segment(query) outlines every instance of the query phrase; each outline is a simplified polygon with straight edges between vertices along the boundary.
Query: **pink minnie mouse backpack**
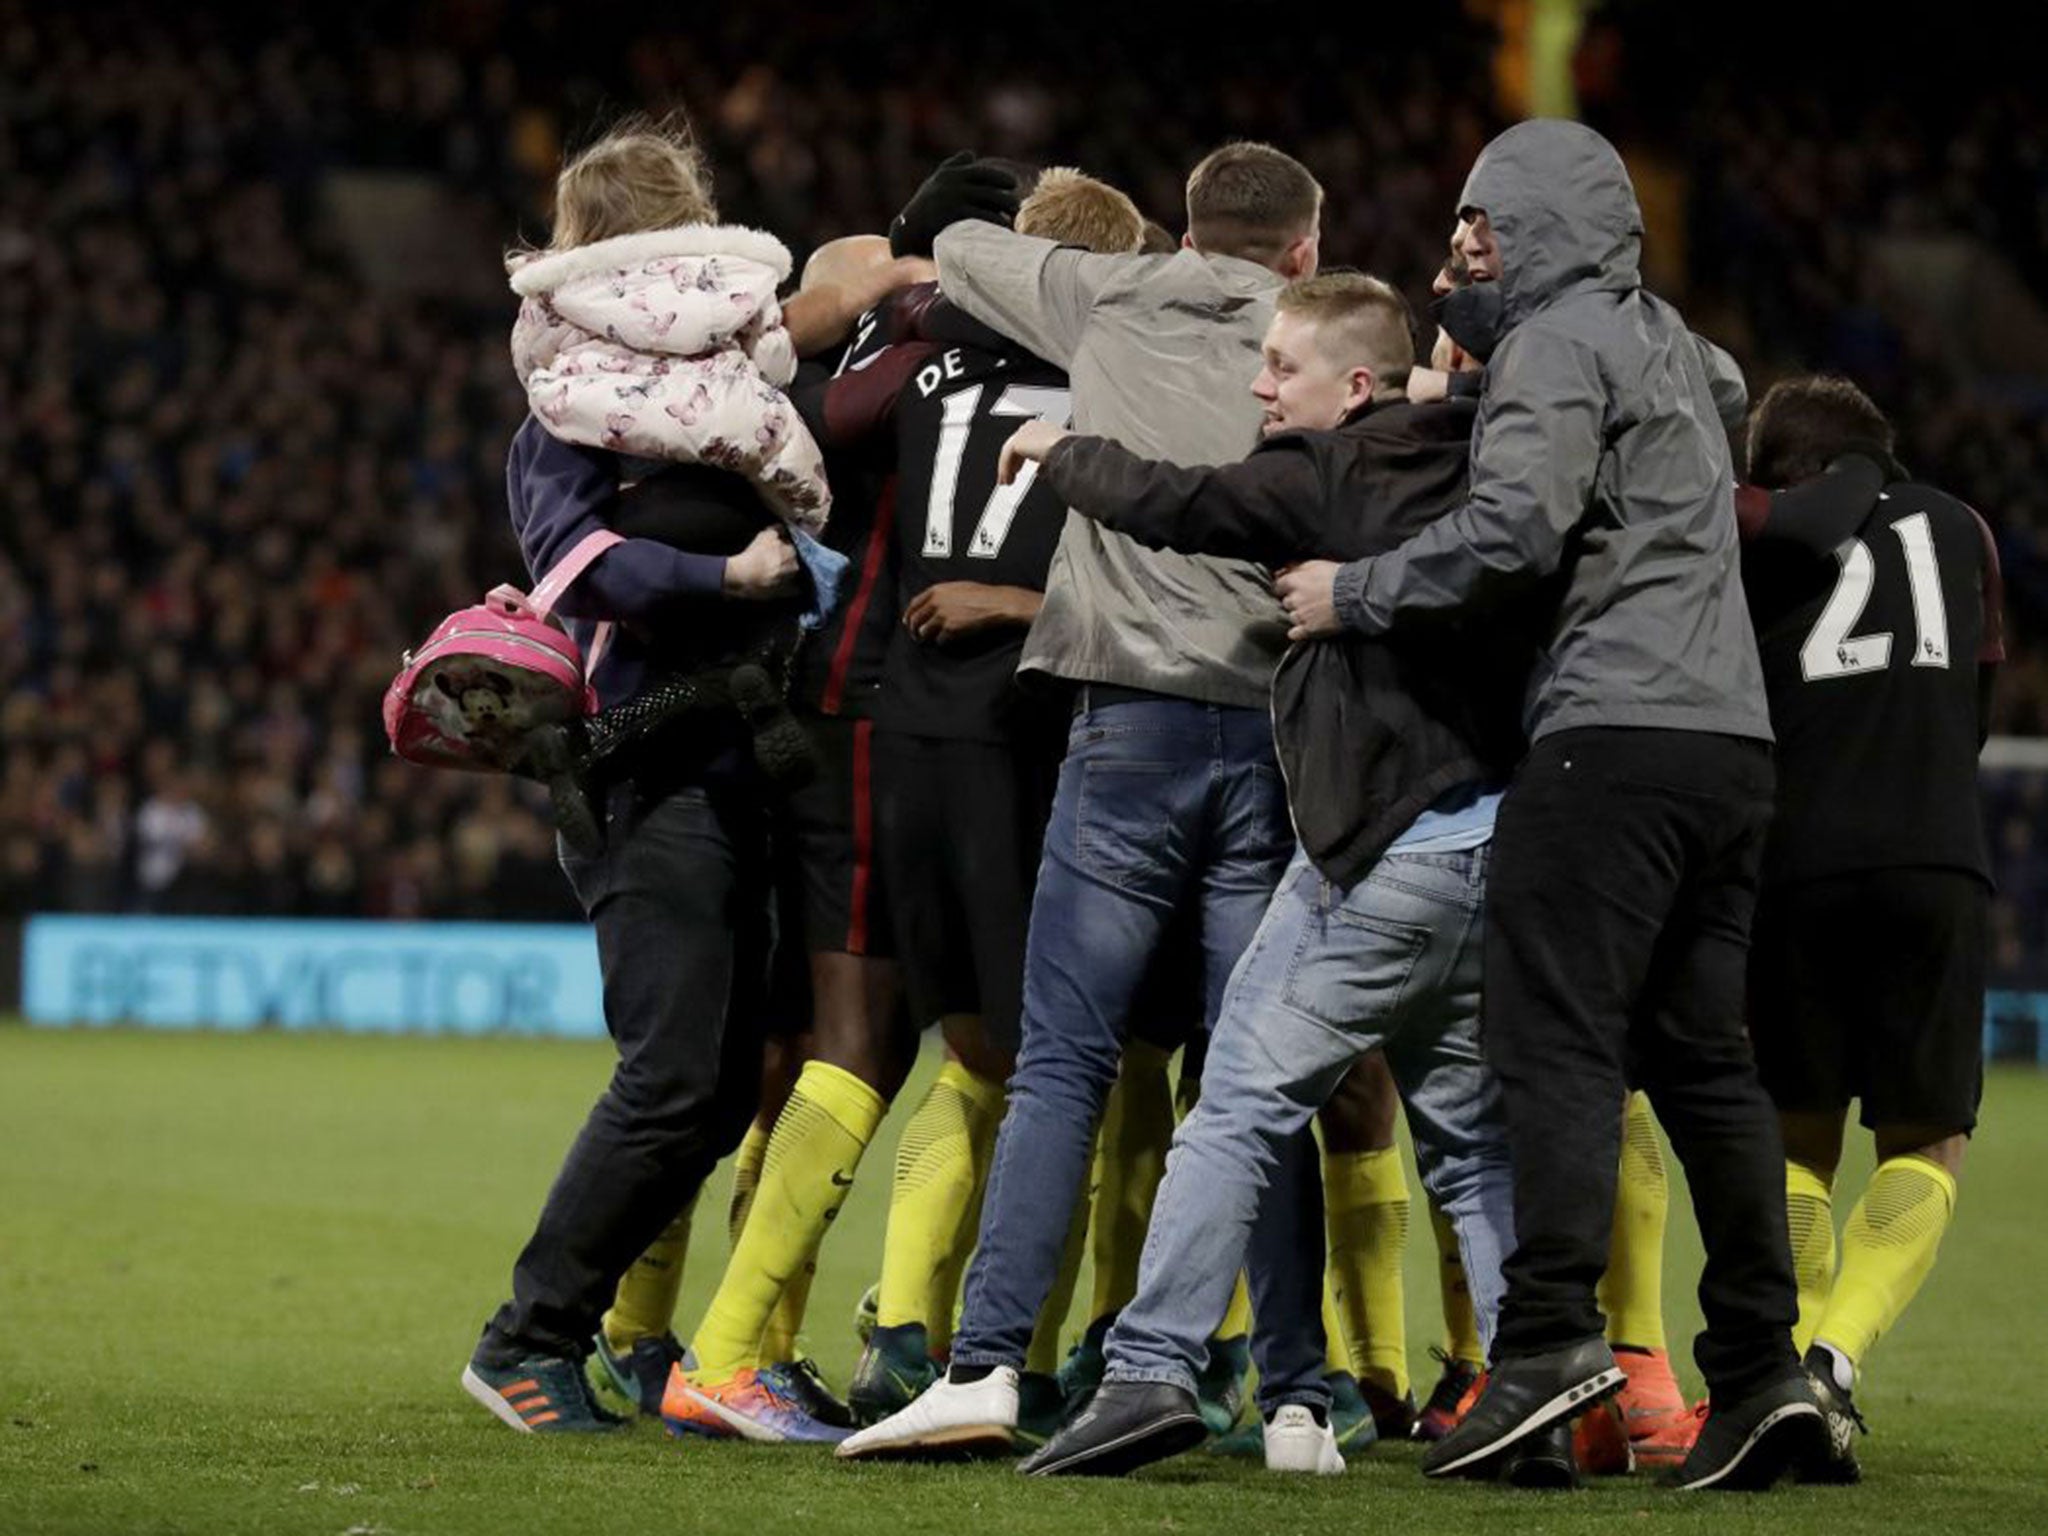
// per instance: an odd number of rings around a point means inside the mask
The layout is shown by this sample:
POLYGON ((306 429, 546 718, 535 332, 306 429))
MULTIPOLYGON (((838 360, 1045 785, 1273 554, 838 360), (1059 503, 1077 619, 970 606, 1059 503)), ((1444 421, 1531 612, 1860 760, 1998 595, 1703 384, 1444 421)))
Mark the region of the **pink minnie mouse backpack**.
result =
POLYGON ((616 533, 600 529, 578 542, 529 595, 507 584, 493 589, 480 604, 453 613, 438 626, 423 645, 407 654, 384 699, 383 719, 394 754, 407 761, 428 766, 503 772, 513 767, 532 730, 594 712, 596 695, 587 681, 607 646, 612 625, 600 624, 587 663, 574 640, 549 617, 566 589, 594 560, 623 539, 616 533))

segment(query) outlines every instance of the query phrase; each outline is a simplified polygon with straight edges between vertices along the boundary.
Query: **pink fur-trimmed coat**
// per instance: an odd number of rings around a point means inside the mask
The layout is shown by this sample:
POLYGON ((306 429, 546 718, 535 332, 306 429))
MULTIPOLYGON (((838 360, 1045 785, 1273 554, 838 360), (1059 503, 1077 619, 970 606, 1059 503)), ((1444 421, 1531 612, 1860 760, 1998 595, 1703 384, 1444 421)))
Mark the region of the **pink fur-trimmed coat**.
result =
POLYGON ((731 226, 689 225, 613 238, 558 253, 516 257, 508 263, 512 288, 523 300, 511 341, 513 364, 535 415, 556 438, 634 456, 713 465, 747 476, 782 519, 814 535, 824 527, 831 501, 820 450, 784 391, 796 372, 796 357, 775 293, 792 266, 788 249, 767 233, 731 226))

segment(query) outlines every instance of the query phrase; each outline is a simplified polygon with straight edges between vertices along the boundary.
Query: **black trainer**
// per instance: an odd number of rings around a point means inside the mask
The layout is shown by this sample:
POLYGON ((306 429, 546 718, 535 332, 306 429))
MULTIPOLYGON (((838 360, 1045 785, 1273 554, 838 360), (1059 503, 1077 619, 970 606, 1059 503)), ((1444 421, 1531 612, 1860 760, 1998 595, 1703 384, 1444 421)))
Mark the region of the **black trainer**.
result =
POLYGON ((1559 1418, 1515 1442, 1503 1456, 1500 1479, 1520 1489, 1569 1490, 1579 1486, 1572 1420, 1559 1418))
POLYGON ((1726 1407, 1714 1400, 1695 1443, 1682 1465, 1666 1476, 1666 1485, 1680 1489, 1767 1490, 1792 1469, 1810 1466, 1823 1457, 1827 1443, 1826 1417, 1807 1373, 1800 1368, 1726 1407))
POLYGON ((1808 1350, 1803 1362, 1826 1420, 1828 1445, 1820 1456, 1794 1469, 1801 1482, 1834 1485, 1852 1485, 1860 1482, 1861 1471, 1855 1448, 1855 1435, 1868 1432, 1866 1424, 1852 1402, 1851 1391, 1838 1385, 1832 1353, 1818 1345, 1808 1350))
POLYGON ((1206 1438, 1207 1431, 1194 1393, 1165 1383, 1117 1381, 1111 1378, 1099 1386, 1083 1411, 1060 1429, 1043 1447, 1021 1462, 1018 1470, 1032 1476, 1119 1476, 1188 1450, 1206 1438))
POLYGON ((815 1361, 807 1356, 799 1355, 794 1358, 769 1367, 776 1383, 812 1417, 831 1428, 850 1431, 859 1427, 849 1406, 833 1392, 815 1361))
POLYGON ((1489 1478, 1499 1470, 1494 1460, 1520 1440, 1559 1420, 1567 1421, 1621 1389, 1626 1380, 1605 1341, 1597 1337, 1565 1348, 1500 1362, 1493 1368, 1483 1392, 1461 1422, 1426 1452, 1421 1465, 1425 1475, 1489 1478))
POLYGON ((1432 1443, 1441 1439, 1455 1426, 1458 1407, 1480 1373, 1480 1367, 1453 1357, 1442 1349, 1432 1346, 1430 1352, 1442 1365, 1442 1373, 1423 1406, 1411 1431, 1412 1439, 1432 1443))

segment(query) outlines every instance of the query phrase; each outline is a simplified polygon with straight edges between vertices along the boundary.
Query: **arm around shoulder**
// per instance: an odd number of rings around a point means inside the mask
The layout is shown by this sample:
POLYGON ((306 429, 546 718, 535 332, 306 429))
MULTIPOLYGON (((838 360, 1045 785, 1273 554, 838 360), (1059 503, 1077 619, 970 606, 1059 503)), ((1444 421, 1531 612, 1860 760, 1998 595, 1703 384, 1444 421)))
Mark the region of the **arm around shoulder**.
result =
POLYGON ((961 221, 941 231, 934 245, 941 287, 947 297, 973 317, 1047 361, 1062 367, 1069 366, 1100 288, 1116 265, 1131 258, 1092 254, 1039 237, 1020 234, 983 221, 961 221))
POLYGON ((1567 539, 1586 514, 1597 474, 1608 396, 1595 354, 1571 338, 1525 325, 1491 359, 1474 441, 1470 492, 1465 506, 1431 524, 1391 553, 1345 567, 1336 581, 1337 614, 1347 628, 1380 634, 1404 618, 1451 611, 1472 602, 1504 597, 1557 568, 1567 539))

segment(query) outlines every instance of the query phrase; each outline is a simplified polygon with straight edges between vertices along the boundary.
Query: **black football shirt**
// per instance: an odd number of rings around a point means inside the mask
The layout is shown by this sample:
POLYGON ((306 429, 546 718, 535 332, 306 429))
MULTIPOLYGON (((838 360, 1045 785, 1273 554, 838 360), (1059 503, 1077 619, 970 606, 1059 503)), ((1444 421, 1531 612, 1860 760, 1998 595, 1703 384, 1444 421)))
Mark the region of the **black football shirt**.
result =
POLYGON ((954 322, 929 286, 901 294, 877 334, 898 338, 876 351, 857 342, 846 364, 825 388, 799 393, 798 404, 828 453, 877 455, 889 465, 890 485, 873 533, 894 545, 886 581, 886 623, 874 619, 874 602, 864 605, 863 631, 884 645, 873 718, 889 730, 944 738, 1008 742, 1043 725, 1043 710, 1021 694, 1014 675, 1027 630, 1010 625, 942 644, 917 641, 900 621, 909 603, 934 584, 959 581, 1042 590, 1067 510, 1038 482, 1037 465, 1029 463, 1010 487, 995 481, 1001 446, 1020 425, 1035 416, 1065 426, 1071 417, 1065 374, 970 321, 954 325, 963 338, 955 343, 925 339, 929 322, 941 331, 954 322))
POLYGON ((1777 808, 1763 868, 1766 882, 1799 880, 1879 868, 1916 866, 1955 868, 1990 879, 1976 774, 1982 729, 1980 671, 2003 659, 1998 562, 1989 531, 1973 509, 1929 486, 1898 481, 1886 486, 1857 532, 1827 556, 1760 538, 1744 547, 1744 581, 1757 634, 1777 749, 1777 808))
MULTIPOLYGON (((1025 420, 1040 418, 1064 427, 1071 418, 1065 374, 1022 351, 952 347, 933 351, 899 392, 893 414, 897 442, 896 595, 898 615, 921 593, 939 583, 966 582, 1042 590, 1067 510, 1038 481, 1038 464, 1027 463, 1011 486, 997 485, 997 463, 1002 446, 1025 420)), ((941 645, 917 640, 899 621, 887 652, 877 724, 892 730, 960 739, 1008 740, 1024 723, 1015 672, 1027 631, 1009 625, 941 645)))

